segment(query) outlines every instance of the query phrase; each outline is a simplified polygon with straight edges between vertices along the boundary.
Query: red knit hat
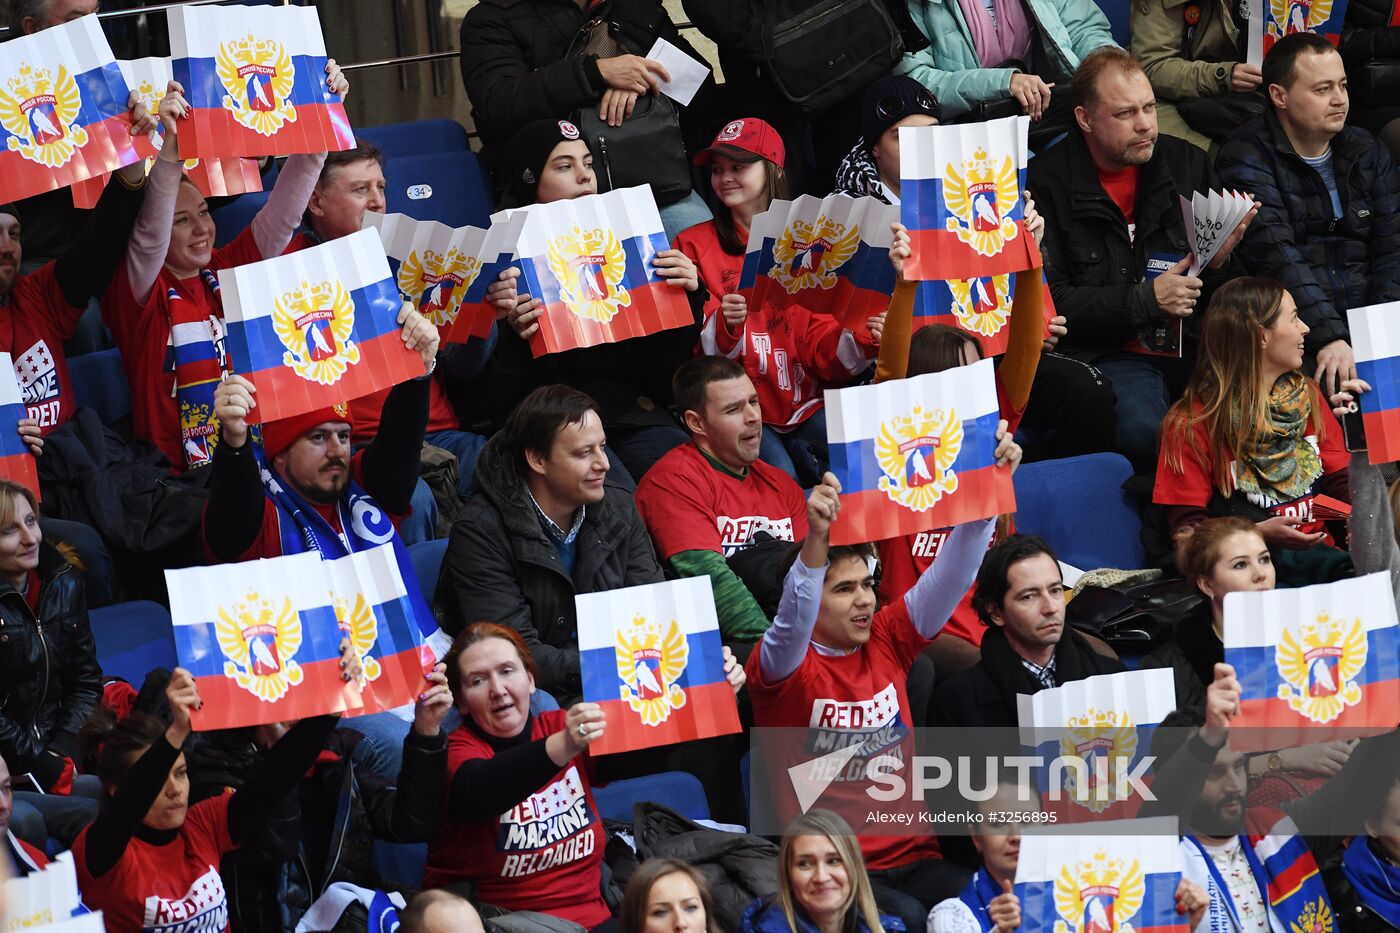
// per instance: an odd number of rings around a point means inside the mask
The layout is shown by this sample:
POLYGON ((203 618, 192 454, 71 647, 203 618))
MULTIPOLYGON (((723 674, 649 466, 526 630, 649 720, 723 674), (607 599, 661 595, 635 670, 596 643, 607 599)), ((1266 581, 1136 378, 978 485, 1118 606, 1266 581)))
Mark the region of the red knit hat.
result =
POLYGON ((289 447, 303 435, 320 425, 330 422, 336 422, 348 424, 353 432, 353 421, 348 405, 343 403, 318 409, 303 414, 266 423, 262 426, 263 447, 265 454, 270 458, 275 457, 289 447))

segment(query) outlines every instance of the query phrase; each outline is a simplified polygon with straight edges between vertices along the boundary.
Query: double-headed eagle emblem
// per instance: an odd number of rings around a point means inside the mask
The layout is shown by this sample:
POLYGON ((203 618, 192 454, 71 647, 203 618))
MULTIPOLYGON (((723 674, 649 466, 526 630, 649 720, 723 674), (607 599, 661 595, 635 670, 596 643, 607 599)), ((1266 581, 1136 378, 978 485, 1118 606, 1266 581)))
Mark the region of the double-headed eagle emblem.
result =
POLYGON ((380 662, 369 654, 378 638, 377 619, 362 593, 355 595, 353 599, 331 596, 339 628, 350 642, 361 664, 365 682, 372 682, 380 676, 382 669, 380 662))
POLYGON ((626 272, 626 253, 613 230, 598 228, 586 230, 576 226, 571 233, 552 238, 548 243, 547 264, 559 287, 560 298, 572 313, 585 320, 607 325, 623 308, 631 306, 631 294, 621 286, 626 272))
POLYGON ((1269 0, 1269 14, 1266 20, 1267 34, 1275 40, 1290 34, 1316 30, 1331 18, 1333 10, 1333 0, 1269 0))
POLYGON ((616 633, 616 663, 621 685, 621 698, 635 712, 639 714, 644 725, 656 726, 664 722, 674 710, 681 708, 686 702, 686 692, 676 683, 687 666, 689 647, 685 634, 674 619, 663 636, 661 626, 639 615, 616 633))
POLYGON ((272 137, 286 124, 297 121, 297 112, 290 100, 295 78, 292 59, 282 44, 272 39, 258 39, 251 32, 243 38, 220 44, 216 62, 217 75, 226 93, 222 103, 239 124, 263 136, 272 137))
POLYGON ((82 100, 76 81, 64 66, 58 66, 56 79, 48 68, 36 68, 25 62, 0 90, 0 123, 11 136, 7 143, 9 151, 17 151, 23 158, 49 168, 61 167, 69 162, 77 150, 88 143, 87 130, 76 122, 82 110, 82 100))
POLYGON ((1063 786, 1073 801, 1094 813, 1102 813, 1115 803, 1128 797, 1131 788, 1127 780, 1130 763, 1137 751, 1138 739, 1136 730, 1127 712, 1090 709, 1082 716, 1071 717, 1066 725, 1066 733, 1060 740, 1061 754, 1066 757, 1078 757, 1086 762, 1088 773, 1085 785, 1081 787, 1074 771, 1067 769, 1063 786))
POLYGON ((791 295, 808 288, 832 289, 837 281, 836 271, 854 256, 860 244, 860 226, 854 225, 847 231, 846 226, 822 214, 814 224, 799 220, 787 226, 773 246, 774 265, 766 273, 791 295))
POLYGON ((1020 194, 1018 173, 1011 157, 1005 157, 999 170, 984 149, 978 149, 970 161, 964 162, 960 173, 951 163, 947 165, 942 189, 944 201, 951 216, 946 220, 946 228, 980 255, 988 257, 998 255, 1008 242, 1018 235, 1017 223, 1008 216, 1015 207, 1020 194))
POLYGON ((961 327, 971 333, 986 337, 993 337, 1003 329, 1009 317, 1011 300, 1009 275, 1003 274, 970 279, 948 279, 948 286, 952 296, 952 310, 961 327))
POLYGON ((360 349, 352 340, 355 310, 351 296, 340 282, 324 281, 314 285, 303 280, 299 289, 285 293, 276 300, 272 317, 274 331, 286 349, 282 362, 304 379, 328 386, 335 384, 351 366, 360 361, 360 349))
POLYGON ((1359 618, 1349 621, 1321 612, 1314 622, 1304 624, 1296 634, 1293 628, 1285 629, 1275 651, 1275 665, 1285 684, 1278 686, 1278 697, 1286 701, 1289 708, 1313 722, 1322 724, 1332 722, 1348 707, 1357 705, 1362 700, 1362 689, 1355 679, 1365 665, 1368 649, 1365 630, 1359 618))
POLYGON ((953 408, 926 410, 916 404, 910 416, 897 417, 881 425, 875 448, 877 461, 884 474, 878 485, 892 500, 916 512, 923 512, 933 507, 941 498, 957 489, 958 479, 952 468, 960 451, 964 436, 962 421, 953 408))
POLYGON ((1054 922, 1054 933, 1132 933, 1134 928, 1130 921, 1141 908, 1145 893, 1145 878, 1137 859, 1125 867, 1122 860, 1109 858, 1101 849, 1088 860, 1072 865, 1064 864, 1055 883, 1055 906, 1060 918, 1054 922))
POLYGON ((260 700, 271 703, 283 698, 291 687, 303 682, 304 673, 294 657, 302 642, 301 622, 290 598, 284 598, 280 607, 255 592, 249 592, 245 601, 237 601, 231 608, 219 607, 215 624, 216 638, 220 649, 225 657, 224 674, 260 700))
POLYGON ((397 285, 400 291, 411 298, 418 309, 434 326, 445 327, 455 322, 467 290, 480 273, 481 263, 479 259, 467 256, 454 245, 443 254, 430 249, 412 251, 401 263, 397 276, 397 285))

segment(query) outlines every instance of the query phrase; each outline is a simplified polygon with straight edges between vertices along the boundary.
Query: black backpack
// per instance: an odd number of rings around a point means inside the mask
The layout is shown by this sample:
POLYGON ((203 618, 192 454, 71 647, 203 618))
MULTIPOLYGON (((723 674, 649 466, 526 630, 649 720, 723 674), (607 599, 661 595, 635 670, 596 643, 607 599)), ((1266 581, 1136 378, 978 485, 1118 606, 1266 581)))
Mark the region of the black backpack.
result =
POLYGON ((890 72, 905 52, 901 34, 882 0, 769 0, 771 31, 764 71, 782 95, 804 114, 810 116, 822 113, 841 100, 890 72))

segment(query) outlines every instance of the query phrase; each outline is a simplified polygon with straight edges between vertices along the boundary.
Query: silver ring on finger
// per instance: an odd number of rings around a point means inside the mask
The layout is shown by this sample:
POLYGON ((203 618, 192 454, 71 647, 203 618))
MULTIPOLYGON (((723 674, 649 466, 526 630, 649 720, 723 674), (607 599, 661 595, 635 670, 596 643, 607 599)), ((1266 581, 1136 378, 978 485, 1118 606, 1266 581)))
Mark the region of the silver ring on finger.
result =
POLYGON ((588 734, 587 723, 580 723, 578 727, 578 734, 582 737, 586 737, 588 734))

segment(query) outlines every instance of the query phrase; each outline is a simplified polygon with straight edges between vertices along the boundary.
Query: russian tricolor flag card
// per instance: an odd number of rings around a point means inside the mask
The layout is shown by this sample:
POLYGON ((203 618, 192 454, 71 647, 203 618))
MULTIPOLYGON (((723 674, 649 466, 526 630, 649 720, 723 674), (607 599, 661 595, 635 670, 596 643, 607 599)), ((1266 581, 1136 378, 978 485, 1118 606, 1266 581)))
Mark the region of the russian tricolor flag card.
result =
POLYGON ((601 704, 607 716, 604 736, 589 747, 594 755, 622 752, 740 732, 736 700, 724 674, 722 650, 711 584, 707 577, 694 577, 575 596, 584 700, 601 704))
POLYGON ((383 214, 366 211, 363 226, 377 228, 388 257, 397 266, 396 279, 399 292, 439 329, 443 343, 465 342, 470 338, 485 338, 490 334, 495 318, 495 309, 486 301, 486 291, 504 269, 511 267, 514 247, 525 218, 521 213, 483 229, 469 226, 455 229, 434 221, 420 221, 400 213, 383 214))
MULTIPOLYGON (((187 159, 183 160, 186 176, 206 198, 229 196, 264 190, 257 160, 244 158, 212 159, 187 159)), ((172 76, 170 59, 150 57, 117 63, 130 89, 135 92, 151 114, 156 115, 172 76)), ((77 183, 72 188, 74 205, 82 210, 94 207, 110 176, 109 174, 77 183)), ((158 123, 157 129, 148 135, 135 138, 136 150, 146 161, 147 174, 163 144, 164 126, 158 123)))
POLYGON ((900 128, 901 218, 911 237, 912 255, 904 270, 907 279, 967 279, 1038 268, 1042 265, 1035 239, 1024 229, 1024 192, 1029 118, 1020 115, 976 124, 900 128))
POLYGON ((1347 315, 1359 378, 1367 382, 1372 390, 1361 395, 1359 402, 1364 424, 1369 459, 1374 465, 1400 460, 1400 301, 1347 310, 1347 315))
POLYGON ((37 462, 32 452, 18 431, 18 421, 29 417, 18 382, 11 355, 7 353, 0 353, 0 477, 19 483, 39 497, 40 490, 37 471, 37 462))
POLYGON ((363 230, 301 251, 218 272, 223 299, 229 354, 237 372, 254 382, 259 394, 251 417, 264 422, 286 418, 368 395, 425 373, 420 354, 404 346, 397 318, 402 304, 380 238, 374 230, 363 230))
POLYGON ((1226 594, 1224 606, 1224 659, 1234 667, 1242 689, 1240 714, 1234 719, 1230 735, 1230 746, 1240 752, 1263 751, 1378 734, 1392 730, 1400 720, 1400 645, 1395 601, 1388 573, 1382 572, 1302 588, 1226 594))
POLYGON ((1084 827, 1038 827, 1022 833, 1015 885, 1025 933, 1068 933, 1109 933, 1131 930, 1135 933, 1187 933, 1190 918, 1176 913, 1175 894, 1181 879, 1181 857, 1175 818, 1113 821, 1099 825, 1093 835, 1086 835, 1084 827))
POLYGON ((203 705, 191 715, 196 730, 219 729, 296 719, 362 707, 360 689, 341 680, 339 645, 343 636, 328 577, 318 553, 310 552, 271 559, 166 571, 177 659, 195 678, 203 705))
POLYGON ((1312 32, 1322 36, 1335 46, 1339 41, 1349 0, 1252 0, 1250 6, 1258 13, 1248 18, 1247 61, 1259 66, 1273 44, 1286 35, 1301 32, 1312 32))
POLYGON ((1042 339, 1049 336, 1049 320, 1055 316, 1054 304, 1042 269, 971 279, 929 280, 919 282, 914 305, 911 334, 927 324, 942 324, 956 327, 972 335, 977 341, 983 358, 998 356, 1006 352, 1009 342, 1011 317, 1020 309, 1042 318, 1042 339), (1033 286, 1038 278, 1039 288, 1033 286), (1018 286, 1024 277, 1025 285, 1018 286))
POLYGON ((804 194, 794 201, 775 201, 768 210, 753 219, 739 284, 751 307, 767 305, 779 311, 796 304, 812 312, 836 316, 846 328, 855 329, 887 308, 896 278, 887 256, 893 239, 891 226, 898 218, 898 209, 871 197, 854 198, 835 193, 823 199, 804 194))
POLYGON ((427 614, 427 623, 434 624, 430 611, 417 590, 417 580, 407 581, 392 544, 387 544, 322 563, 329 580, 337 623, 343 635, 351 640, 364 671, 363 709, 354 711, 355 715, 379 712, 412 703, 424 687, 423 676, 434 664, 433 652, 424 645, 421 616, 427 614))
POLYGON ((1037 773, 1046 809, 1058 812, 1061 821, 1080 822, 1091 819, 1117 819, 1134 817, 1143 800, 1133 780, 1141 780, 1155 728, 1176 706, 1174 677, 1170 669, 1150 669, 1095 676, 1017 698, 1022 746, 1038 750, 1045 761, 1084 761, 1084 768, 1043 768, 1037 773))
POLYGON ((102 175, 138 161, 140 156, 132 140, 127 104, 130 90, 94 14, 30 35, 18 36, 0 45, 0 203, 17 200, 102 175))
POLYGON ((841 508, 830 532, 833 545, 868 542, 939 529, 1016 510, 1010 471, 995 467, 996 431, 1000 420, 992 360, 985 359, 973 365, 911 378, 825 392, 830 468, 842 485, 841 508))
POLYGON ((182 84, 193 112, 180 129, 181 154, 189 159, 316 153, 349 149, 356 144, 341 98, 327 88, 327 54, 316 7, 304 6, 208 6, 175 6, 168 13, 174 79, 182 84))
POLYGON ((652 263, 656 253, 670 248, 650 186, 641 186, 529 207, 516 249, 523 275, 525 292, 543 301, 545 308, 539 330, 529 343, 535 356, 630 339, 694 323, 686 291, 659 278, 652 263))

